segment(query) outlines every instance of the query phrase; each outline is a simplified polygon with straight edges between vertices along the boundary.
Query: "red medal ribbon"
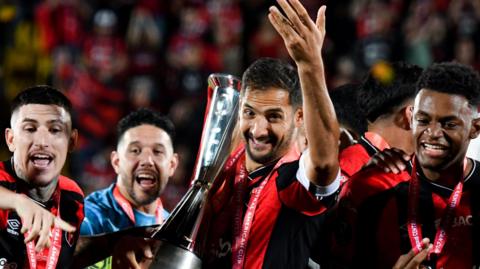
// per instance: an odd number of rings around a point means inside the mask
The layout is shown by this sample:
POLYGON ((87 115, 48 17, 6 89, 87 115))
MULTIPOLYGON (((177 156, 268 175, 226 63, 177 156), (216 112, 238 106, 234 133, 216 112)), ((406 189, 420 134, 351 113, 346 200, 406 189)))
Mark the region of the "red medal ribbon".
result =
MULTIPOLYGON (((420 188, 420 184, 416 170, 416 162, 414 158, 411 179, 409 186, 408 203, 408 231, 412 247, 417 255, 422 249, 422 236, 421 225, 418 221, 418 204, 420 188)), ((448 204, 444 210, 433 244, 433 248, 430 250, 429 255, 433 253, 439 256, 446 242, 448 232, 455 214, 455 211, 459 204, 462 196, 463 184, 464 182, 463 177, 457 184, 448 200, 448 204)), ((465 164, 463 168, 467 168, 465 164)))
MULTIPOLYGON (((26 248, 30 269, 44 268, 49 269, 55 269, 57 264, 61 249, 62 239, 62 230, 55 225, 51 231, 51 235, 53 238, 50 248, 41 250, 38 254, 35 250, 35 245, 34 241, 30 241, 30 242, 26 244, 26 248), (45 264, 42 262, 46 256, 45 264), (37 264, 39 260, 41 263, 37 264)), ((60 188, 58 184, 53 196, 54 207, 51 209, 51 213, 56 216, 60 215, 59 211, 60 205, 60 188)), ((28 230, 25 234, 26 238, 30 233, 28 230)))
MULTIPOLYGON (((130 203, 121 193, 117 185, 116 184, 113 190, 113 194, 114 198, 131 221, 135 224, 135 218, 134 214, 133 209, 130 203)), ((160 198, 157 199, 157 204, 155 212, 155 219, 156 217, 157 224, 161 224, 163 221, 163 217, 162 213, 163 209, 163 205, 160 198)))
POLYGON ((258 187, 253 190, 244 216, 243 218, 243 202, 244 196, 247 190, 247 179, 248 173, 245 166, 245 162, 241 161, 237 163, 237 169, 235 179, 235 189, 234 198, 235 204, 234 227, 233 236, 234 240, 232 248, 232 269, 243 269, 244 267, 247 245, 256 209, 257 208, 260 196, 264 188, 272 175, 282 164, 294 160, 292 155, 299 156, 295 152, 291 152, 278 161, 274 167, 258 187))

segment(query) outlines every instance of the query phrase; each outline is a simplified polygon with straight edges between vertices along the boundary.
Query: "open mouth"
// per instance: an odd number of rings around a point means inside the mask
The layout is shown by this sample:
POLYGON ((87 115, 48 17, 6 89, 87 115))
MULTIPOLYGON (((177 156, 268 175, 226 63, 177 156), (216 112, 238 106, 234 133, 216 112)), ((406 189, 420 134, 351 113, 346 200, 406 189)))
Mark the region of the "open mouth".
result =
POLYGON ((427 156, 435 158, 442 157, 446 156, 448 152, 448 147, 443 145, 437 144, 426 143, 422 143, 422 146, 424 150, 424 152, 427 156))
POLYGON ((46 168, 52 162, 53 158, 54 157, 49 154, 43 153, 35 153, 30 155, 30 160, 36 168, 46 168))
POLYGON ((152 171, 140 171, 135 174, 135 179, 138 184, 143 188, 152 188, 156 186, 157 180, 158 177, 155 175, 157 174, 152 171))

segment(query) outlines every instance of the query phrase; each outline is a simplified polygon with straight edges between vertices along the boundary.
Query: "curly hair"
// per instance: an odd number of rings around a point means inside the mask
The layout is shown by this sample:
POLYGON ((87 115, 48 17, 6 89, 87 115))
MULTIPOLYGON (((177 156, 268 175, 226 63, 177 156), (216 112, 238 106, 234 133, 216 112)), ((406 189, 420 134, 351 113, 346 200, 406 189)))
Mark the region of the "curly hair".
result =
POLYGON ((390 115, 400 106, 406 101, 415 97, 416 89, 416 83, 423 70, 418 66, 409 64, 402 62, 396 62, 391 64, 384 63, 387 75, 378 75, 374 69, 371 70, 363 81, 362 85, 359 89, 357 103, 365 116, 369 122, 373 122, 383 115, 390 115))
POLYGON ((420 77, 417 84, 417 92, 423 89, 427 89, 439 92, 464 96, 468 100, 470 105, 478 106, 480 102, 480 76, 472 67, 454 62, 445 62, 441 63, 437 63, 433 64, 424 71, 420 77))
POLYGON ((272 87, 283 89, 289 93, 289 103, 295 108, 302 107, 302 98, 298 74, 295 68, 289 64, 278 59, 270 58, 260 58, 254 62, 247 68, 242 77, 242 96, 244 93, 246 88, 250 87, 256 90, 263 90, 272 87))

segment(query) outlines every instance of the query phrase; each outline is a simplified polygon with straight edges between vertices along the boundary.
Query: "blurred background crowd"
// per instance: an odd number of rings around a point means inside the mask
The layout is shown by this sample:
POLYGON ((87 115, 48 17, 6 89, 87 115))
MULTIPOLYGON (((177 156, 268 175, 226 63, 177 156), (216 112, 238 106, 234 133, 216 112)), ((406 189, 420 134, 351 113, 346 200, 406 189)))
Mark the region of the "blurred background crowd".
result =
MULTIPOLYGON (((115 127, 119 119, 127 113, 139 107, 149 107, 169 115, 178 130, 174 146, 180 157, 180 165, 165 192, 163 201, 168 209, 172 208, 187 189, 201 134, 208 75, 217 71, 241 76, 243 70, 255 59, 266 56, 289 59, 282 41, 268 21, 266 14, 274 1, 262 0, 113 0, 109 1, 75 0, 0 0, 0 126, 2 130, 9 125, 9 102, 21 89, 36 84, 49 84, 61 89, 69 96, 75 108, 74 123, 80 132, 79 144, 64 173, 78 180, 86 194, 110 184, 116 179, 108 158, 116 142, 115 127)), ((386 61, 402 60, 425 67, 433 62, 453 60, 479 68, 478 46, 480 41, 480 0, 301 0, 313 18, 321 4, 327 4, 327 37, 324 47, 324 55, 329 88, 332 89, 345 83, 360 81, 367 70, 373 67, 382 75, 386 61)), ((9 154, 1 138, 0 157, 8 158, 9 154)))

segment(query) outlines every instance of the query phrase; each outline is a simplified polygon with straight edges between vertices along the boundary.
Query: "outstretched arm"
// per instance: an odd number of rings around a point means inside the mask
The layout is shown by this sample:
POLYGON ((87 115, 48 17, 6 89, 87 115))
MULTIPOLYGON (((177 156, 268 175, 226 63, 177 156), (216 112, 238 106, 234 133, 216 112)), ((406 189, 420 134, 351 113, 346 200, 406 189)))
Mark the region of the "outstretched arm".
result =
POLYGON ((325 34, 325 5, 319 9, 316 22, 312 21, 307 12, 298 0, 277 0, 286 16, 282 15, 276 7, 270 7, 269 20, 277 31, 282 37, 289 53, 297 65, 303 97, 303 113, 306 135, 308 142, 308 151, 306 151, 305 165, 306 175, 312 183, 321 186, 329 185, 335 180, 339 172, 338 153, 339 127, 333 105, 329 97, 325 79, 324 68, 321 52, 325 34))
POLYGON ((76 228, 52 214, 50 211, 46 210, 24 194, 19 194, 2 187, 0 187, 0 209, 11 210, 15 210, 22 221, 22 226, 21 233, 24 233, 28 232, 28 236, 25 237, 25 243, 32 241, 36 241, 35 248, 37 251, 50 246, 50 232, 52 227, 56 226, 65 231, 69 232, 73 232, 76 228))

